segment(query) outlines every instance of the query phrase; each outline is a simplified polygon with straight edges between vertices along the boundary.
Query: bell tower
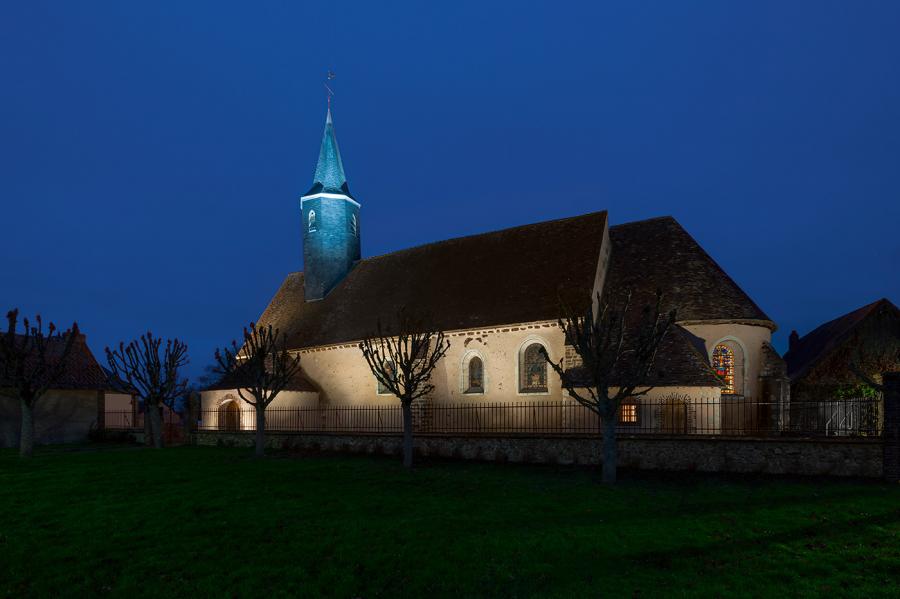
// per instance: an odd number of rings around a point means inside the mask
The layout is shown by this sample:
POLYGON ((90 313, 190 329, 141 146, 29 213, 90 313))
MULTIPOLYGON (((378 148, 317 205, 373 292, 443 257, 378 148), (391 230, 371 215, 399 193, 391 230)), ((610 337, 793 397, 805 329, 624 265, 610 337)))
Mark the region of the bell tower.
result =
POLYGON ((335 134, 331 111, 329 107, 312 187, 301 199, 303 241, 305 302, 323 299, 349 272, 360 258, 360 226, 359 215, 360 205, 353 197, 349 191, 335 134))

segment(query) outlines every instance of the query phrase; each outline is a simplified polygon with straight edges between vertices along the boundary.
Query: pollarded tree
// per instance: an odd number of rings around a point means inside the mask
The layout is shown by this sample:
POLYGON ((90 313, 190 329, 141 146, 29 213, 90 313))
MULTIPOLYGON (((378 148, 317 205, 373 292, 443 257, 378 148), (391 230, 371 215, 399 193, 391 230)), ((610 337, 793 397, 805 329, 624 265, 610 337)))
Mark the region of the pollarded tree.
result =
POLYGON ((164 406, 172 410, 177 399, 185 393, 188 383, 187 378, 180 378, 179 369, 188 364, 187 345, 177 339, 167 339, 163 348, 162 338, 154 337, 150 331, 126 345, 121 341, 117 349, 106 348, 107 361, 113 377, 122 385, 135 390, 143 401, 145 416, 150 422, 149 428, 155 448, 163 448, 163 433, 162 410, 164 406))
POLYGON ((428 395, 434 388, 430 381, 433 370, 450 346, 442 331, 438 331, 401 309, 398 315, 396 332, 385 331, 378 321, 376 334, 366 337, 359 346, 370 369, 380 385, 400 400, 403 420, 403 466, 411 469, 413 458, 412 402, 428 395))
POLYGON ((62 333, 58 332, 54 324, 50 323, 45 335, 41 315, 36 316, 36 326, 32 326, 28 319, 23 319, 23 333, 17 333, 18 319, 18 309, 13 309, 7 313, 8 326, 0 341, 0 389, 19 401, 21 412, 20 457, 32 457, 34 441, 34 408, 39 399, 65 376, 74 343, 79 334, 77 323, 73 323, 72 328, 62 333))
POLYGON ((675 320, 676 313, 674 309, 665 314, 661 314, 662 294, 657 292, 655 305, 646 305, 636 320, 630 315, 631 293, 627 291, 615 300, 597 297, 597 315, 591 306, 581 316, 563 307, 564 316, 557 321, 565 335, 566 343, 571 345, 581 359, 581 366, 567 369, 562 359, 558 362, 552 362, 544 349, 544 357, 560 378, 563 386, 573 398, 598 416, 602 435, 602 482, 609 484, 615 483, 617 457, 616 430, 619 409, 624 399, 643 396, 652 389, 651 376, 659 346, 675 320))
POLYGON ((248 328, 243 329, 243 344, 240 346, 233 340, 230 348, 217 349, 215 354, 216 366, 215 371, 222 376, 222 381, 235 388, 243 401, 254 407, 256 414, 256 457, 263 457, 265 452, 265 410, 300 372, 300 356, 290 354, 287 348, 285 336, 271 326, 260 327, 251 322, 248 328))

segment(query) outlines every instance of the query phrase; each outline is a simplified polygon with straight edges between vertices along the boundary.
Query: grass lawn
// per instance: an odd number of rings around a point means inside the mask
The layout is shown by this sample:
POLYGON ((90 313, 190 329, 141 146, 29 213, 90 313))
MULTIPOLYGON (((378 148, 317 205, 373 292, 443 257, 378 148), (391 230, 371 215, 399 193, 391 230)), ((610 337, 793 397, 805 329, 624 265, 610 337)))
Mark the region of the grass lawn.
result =
POLYGON ((246 449, 185 447, 162 450, 89 447, 39 450, 31 462, 21 462, 13 451, 0 451, 0 593, 7 596, 50 595, 204 596, 323 595, 342 597, 407 596, 649 596, 673 594, 895 596, 900 592, 900 487, 873 482, 625 473, 616 489, 593 484, 591 472, 584 469, 454 462, 427 462, 412 473, 403 472, 398 459, 354 456, 277 456, 255 461, 246 449))

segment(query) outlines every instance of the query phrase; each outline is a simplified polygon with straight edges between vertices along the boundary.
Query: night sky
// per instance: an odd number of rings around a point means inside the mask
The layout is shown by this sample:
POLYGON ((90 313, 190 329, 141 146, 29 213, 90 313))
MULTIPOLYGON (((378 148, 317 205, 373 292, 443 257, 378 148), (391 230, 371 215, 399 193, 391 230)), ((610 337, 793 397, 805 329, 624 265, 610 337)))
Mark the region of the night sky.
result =
POLYGON ((191 375, 210 362, 213 348, 237 337, 243 324, 258 317, 288 271, 302 270, 299 197, 311 184, 325 117, 324 73, 336 72, 334 119, 351 191, 361 203, 363 257, 451 237, 607 209, 613 224, 672 214, 780 326, 775 342, 781 350, 792 327, 802 332, 880 297, 900 301, 900 2, 643 2, 453 3, 223 2, 28 2, 0 3, 0 274, 0 308, 14 307, 68 324, 77 319, 99 359, 105 346, 147 331, 186 339, 192 351, 191 375))

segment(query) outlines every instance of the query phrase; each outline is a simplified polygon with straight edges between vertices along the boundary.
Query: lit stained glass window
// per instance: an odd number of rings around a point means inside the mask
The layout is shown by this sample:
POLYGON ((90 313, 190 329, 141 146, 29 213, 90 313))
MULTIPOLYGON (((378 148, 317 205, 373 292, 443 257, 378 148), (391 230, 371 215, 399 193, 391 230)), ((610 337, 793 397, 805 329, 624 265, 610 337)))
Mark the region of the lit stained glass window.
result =
POLYGON ((734 352, 729 346, 722 344, 718 344, 714 349, 712 356, 712 364, 717 374, 724 382, 724 386, 722 392, 725 394, 733 394, 735 391, 735 380, 734 376, 735 360, 734 352))
POLYGON ((484 393, 483 380, 483 363, 480 357, 475 356, 470 359, 468 363, 468 386, 466 392, 469 393, 484 393))
POLYGON ((520 369, 520 391, 524 393, 543 393, 547 392, 547 362, 541 353, 542 345, 538 343, 533 343, 526 348, 522 354, 520 369))
MULTIPOLYGON (((377 394, 382 395, 391 394, 391 392, 381 381, 376 378, 377 386, 377 394)), ((389 375, 392 380, 396 377, 396 370, 394 362, 390 361, 385 363, 385 365, 389 375)))

